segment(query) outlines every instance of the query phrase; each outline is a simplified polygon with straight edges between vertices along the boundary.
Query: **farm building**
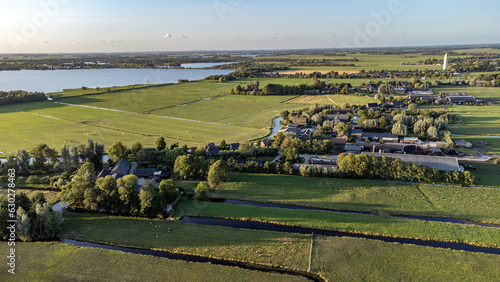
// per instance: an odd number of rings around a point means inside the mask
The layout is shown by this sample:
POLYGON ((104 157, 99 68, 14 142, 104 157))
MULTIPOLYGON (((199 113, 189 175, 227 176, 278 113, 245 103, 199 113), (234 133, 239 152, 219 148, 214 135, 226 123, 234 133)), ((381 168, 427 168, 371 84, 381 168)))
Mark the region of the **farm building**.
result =
POLYGON ((451 157, 445 157, 427 156, 419 155, 397 154, 388 154, 370 153, 366 153, 367 155, 376 156, 381 156, 393 158, 398 158, 405 162, 417 163, 433 168, 435 168, 441 171, 464 171, 459 164, 457 158, 451 157))
POLYGON ((303 126, 307 126, 307 118, 293 118, 292 121, 293 124, 303 126))
POLYGON ((349 153, 361 153, 362 149, 363 151, 363 146, 350 144, 346 144, 345 147, 345 151, 349 153))
POLYGON ((476 103, 476 99, 472 96, 449 96, 445 98, 445 100, 446 102, 454 104, 467 103, 476 103))
POLYGON ((356 139, 361 140, 363 135, 363 131, 360 129, 353 129, 351 132, 351 137, 355 138, 356 139))
POLYGON ((395 134, 381 133, 363 133, 363 137, 362 138, 363 140, 368 139, 373 141, 377 141, 381 139, 385 141, 390 142, 396 143, 399 142, 399 136, 395 134))

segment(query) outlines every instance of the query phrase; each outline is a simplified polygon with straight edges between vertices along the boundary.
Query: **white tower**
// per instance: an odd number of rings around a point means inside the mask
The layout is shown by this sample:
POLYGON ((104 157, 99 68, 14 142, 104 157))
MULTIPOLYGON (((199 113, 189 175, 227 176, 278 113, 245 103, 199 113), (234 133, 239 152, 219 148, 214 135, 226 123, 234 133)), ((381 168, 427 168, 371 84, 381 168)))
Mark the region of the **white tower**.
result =
POLYGON ((444 57, 443 67, 443 71, 446 71, 448 67, 448 53, 446 53, 444 57))

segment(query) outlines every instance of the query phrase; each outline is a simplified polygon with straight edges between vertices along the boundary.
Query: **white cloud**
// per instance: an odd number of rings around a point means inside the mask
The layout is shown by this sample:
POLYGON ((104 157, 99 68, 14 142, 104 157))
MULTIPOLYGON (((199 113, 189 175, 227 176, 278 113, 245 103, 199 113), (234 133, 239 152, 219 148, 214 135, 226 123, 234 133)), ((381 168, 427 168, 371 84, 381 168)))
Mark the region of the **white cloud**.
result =
POLYGON ((166 39, 167 39, 171 38, 171 34, 167 33, 168 34, 165 34, 163 38, 166 39))
POLYGON ((178 38, 181 39, 187 39, 188 37, 184 35, 178 35, 178 38))
POLYGON ((40 40, 40 44, 45 44, 50 43, 46 40, 42 40, 41 42, 40 40))

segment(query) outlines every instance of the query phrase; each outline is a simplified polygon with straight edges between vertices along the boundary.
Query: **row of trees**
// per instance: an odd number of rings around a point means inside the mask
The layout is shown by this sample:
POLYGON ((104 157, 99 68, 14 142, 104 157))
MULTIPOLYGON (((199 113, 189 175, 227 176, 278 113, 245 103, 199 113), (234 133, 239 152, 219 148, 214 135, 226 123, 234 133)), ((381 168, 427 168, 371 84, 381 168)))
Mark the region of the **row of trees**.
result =
MULTIPOLYGON (((23 192, 16 195, 16 208, 17 206, 16 217, 17 221, 16 226, 16 232, 20 240, 25 241, 35 241, 54 238, 59 230, 63 220, 61 212, 53 211, 46 201, 42 193, 36 193, 31 199, 23 192)), ((7 199, 3 199, 0 203, 0 226, 2 239, 6 239, 8 235, 7 232, 7 223, 10 218, 9 213, 7 209, 8 203, 7 199)))
POLYGON ((40 92, 30 92, 18 90, 14 91, 10 91, 8 92, 0 91, 0 105, 9 105, 13 104, 33 102, 46 100, 47 98, 45 94, 40 92))
POLYGON ((61 150, 60 157, 58 157, 59 153, 54 149, 45 144, 40 144, 28 151, 21 149, 14 155, 9 155, 5 163, 1 166, 0 171, 3 175, 9 169, 16 169, 20 175, 24 175, 46 173, 57 171, 71 171, 77 168, 80 161, 87 161, 92 162, 97 169, 102 169, 102 161, 104 154, 104 145, 95 142, 90 138, 86 143, 78 146, 65 147, 67 146, 65 144, 61 150))
POLYGON ((390 158, 378 156, 371 156, 363 154, 344 154, 338 155, 337 163, 340 171, 345 174, 347 178, 367 179, 390 180, 417 182, 425 182, 429 183, 436 182, 442 182, 469 185, 473 185, 474 181, 474 177, 472 173, 468 171, 463 173, 453 172, 440 173, 437 169, 430 168, 420 164, 414 163, 408 163, 396 158, 390 158))

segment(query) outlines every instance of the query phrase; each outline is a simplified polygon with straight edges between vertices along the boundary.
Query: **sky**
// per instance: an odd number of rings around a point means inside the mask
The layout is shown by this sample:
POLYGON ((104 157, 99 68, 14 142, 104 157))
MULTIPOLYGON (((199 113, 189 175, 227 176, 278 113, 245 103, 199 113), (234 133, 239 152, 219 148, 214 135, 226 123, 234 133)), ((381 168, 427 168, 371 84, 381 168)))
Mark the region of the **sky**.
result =
POLYGON ((356 48, 500 43, 500 18, 498 14, 500 4, 498 0, 455 1, 441 0, 353 0, 349 1, 325 0, 312 0, 308 1, 282 0, 185 0, 179 1, 163 0, 0 0, 0 53, 71 53, 94 52, 138 52, 161 51, 295 49, 316 48, 356 48))

